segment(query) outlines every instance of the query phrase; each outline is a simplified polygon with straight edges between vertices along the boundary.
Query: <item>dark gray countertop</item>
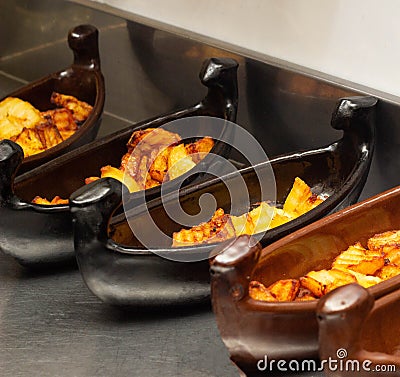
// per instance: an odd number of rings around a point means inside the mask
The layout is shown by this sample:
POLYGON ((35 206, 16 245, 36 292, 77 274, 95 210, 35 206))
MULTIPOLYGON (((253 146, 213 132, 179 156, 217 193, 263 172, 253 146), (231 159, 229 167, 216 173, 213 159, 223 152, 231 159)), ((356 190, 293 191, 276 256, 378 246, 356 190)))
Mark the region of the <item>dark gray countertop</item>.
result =
MULTIPOLYGON (((149 313, 113 308, 102 303, 87 290, 76 267, 30 271, 20 266, 11 258, 0 254, 0 376, 132 376, 155 377, 162 376, 225 377, 238 375, 219 336, 214 317, 210 307, 165 310, 149 313)), ((144 27, 121 18, 69 2, 46 0, 2 0, 0 4, 0 13, 5 16, 0 24, 0 98, 20 85, 69 65, 73 57, 67 47, 66 34, 71 27, 81 23, 91 23, 99 27, 102 68, 106 79, 106 99, 105 114, 99 137, 144 119, 194 103, 204 95, 205 90, 200 84, 197 77, 203 58, 211 53, 225 55, 223 51, 194 41, 144 27), (149 50, 146 38, 150 36, 154 50, 149 50), (170 79, 182 73, 182 80, 175 82, 170 79)), ((307 148, 329 142, 338 135, 337 131, 324 128, 319 124, 329 123, 330 113, 336 97, 316 98, 302 92, 300 98, 290 91, 290 86, 297 78, 296 74, 282 77, 280 69, 234 55, 241 65, 239 71, 240 102, 238 123, 253 132, 271 155, 299 148, 307 148), (267 129, 269 122, 276 126, 267 129)), ((369 179, 362 196, 367 197, 398 184, 396 152, 398 148, 399 125, 397 105, 385 101, 379 109, 379 123, 385 123, 378 136, 379 143, 369 179)), ((351 92, 342 85, 336 88, 338 94, 351 92)))

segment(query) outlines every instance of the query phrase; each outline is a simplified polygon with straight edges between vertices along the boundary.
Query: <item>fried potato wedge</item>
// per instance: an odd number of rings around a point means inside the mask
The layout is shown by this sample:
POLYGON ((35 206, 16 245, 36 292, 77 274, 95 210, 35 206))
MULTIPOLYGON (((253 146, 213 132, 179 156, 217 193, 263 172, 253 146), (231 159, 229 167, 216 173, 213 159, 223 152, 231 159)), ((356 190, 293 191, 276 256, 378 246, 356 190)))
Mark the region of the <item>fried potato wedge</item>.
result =
POLYGON ((300 286, 296 297, 294 301, 309 301, 317 299, 317 297, 312 294, 308 289, 304 289, 306 288, 300 286))
POLYGON ((84 122, 89 116, 93 109, 91 105, 83 101, 77 99, 76 97, 55 92, 53 92, 51 96, 51 102, 57 106, 67 109, 71 112, 74 121, 80 123, 84 122))
POLYGON ((0 102, 0 139, 10 139, 22 132, 24 128, 34 128, 42 119, 39 111, 29 103, 18 98, 8 97, 0 102))
POLYGON ((270 302, 274 302, 278 301, 276 297, 273 296, 269 289, 268 289, 261 283, 257 281, 251 281, 249 284, 249 295, 252 299, 262 301, 270 302))
POLYGON ((308 273, 303 277, 300 278, 300 282, 302 286, 310 291, 314 295, 317 297, 321 297, 327 293, 338 287, 348 284, 352 283, 357 282, 355 277, 349 273, 344 271, 335 269, 327 270, 312 271, 308 273))
POLYGON ((28 128, 24 128, 21 133, 14 137, 11 137, 11 140, 19 144, 23 149, 24 153, 24 157, 28 157, 44 151, 45 149, 39 136, 38 132, 34 129, 28 128))
POLYGON ((168 165, 169 157, 171 152, 174 147, 166 147, 159 152, 155 158, 150 168, 149 172, 152 179, 158 182, 158 184, 162 183, 166 177, 167 175, 168 169, 168 165))
POLYGON ((272 294, 278 301, 293 301, 296 297, 300 288, 300 284, 299 280, 295 279, 284 279, 276 282, 269 286, 268 289, 272 294))
POLYGON ((287 197, 283 206, 283 211, 293 218, 295 218, 307 212, 323 202, 323 199, 319 198, 317 195, 313 194, 309 186, 302 180, 298 177, 296 177, 293 185, 287 197))
POLYGON ((367 275, 349 269, 347 272, 354 276, 356 279, 358 284, 366 288, 370 287, 377 284, 381 282, 382 280, 381 278, 377 276, 367 275))
POLYGON ((396 246, 400 248, 400 230, 393 230, 389 231, 378 234, 375 235, 368 240, 367 245, 368 249, 373 250, 379 250, 384 247, 387 246, 396 246))
POLYGON ((41 196, 36 196, 32 201, 32 203, 46 205, 59 205, 63 204, 64 205, 69 203, 69 201, 68 199, 64 199, 58 196, 56 196, 50 201, 45 198, 39 197, 41 196))
POLYGON ((46 149, 50 148, 62 142, 63 138, 60 133, 56 125, 50 124, 40 124, 35 127, 35 129, 42 143, 43 148, 46 149))
POLYGON ((334 261, 332 265, 333 268, 343 270, 351 270, 366 275, 372 275, 379 269, 384 266, 385 262, 383 254, 379 251, 367 250, 358 242, 351 246, 345 251, 340 254, 334 261))
POLYGON ((187 144, 185 147, 188 154, 196 164, 200 162, 210 151, 213 148, 214 144, 214 140, 210 137, 205 137, 201 139, 192 143, 187 144))
POLYGON ((106 166, 101 168, 101 178, 110 177, 116 179, 125 185, 131 193, 133 192, 140 191, 140 188, 133 178, 119 169, 116 168, 109 165, 106 166))
POLYGON ((400 267, 396 265, 392 264, 390 264, 383 266, 381 269, 376 272, 376 276, 382 279, 382 280, 386 280, 398 275, 400 275, 400 267))
POLYGON ((217 209, 209 221, 193 227, 189 229, 183 229, 178 232, 173 233, 173 246, 186 246, 205 243, 212 243, 226 240, 235 236, 235 230, 231 221, 228 215, 224 213, 223 209, 217 209))
POLYGON ((172 148, 168 157, 168 175, 170 181, 184 174, 196 166, 196 165, 188 154, 184 145, 180 144, 172 148))
POLYGON ((396 246, 384 246, 382 250, 384 254, 384 258, 390 262, 390 264, 393 264, 399 267, 400 267, 400 247, 396 246))

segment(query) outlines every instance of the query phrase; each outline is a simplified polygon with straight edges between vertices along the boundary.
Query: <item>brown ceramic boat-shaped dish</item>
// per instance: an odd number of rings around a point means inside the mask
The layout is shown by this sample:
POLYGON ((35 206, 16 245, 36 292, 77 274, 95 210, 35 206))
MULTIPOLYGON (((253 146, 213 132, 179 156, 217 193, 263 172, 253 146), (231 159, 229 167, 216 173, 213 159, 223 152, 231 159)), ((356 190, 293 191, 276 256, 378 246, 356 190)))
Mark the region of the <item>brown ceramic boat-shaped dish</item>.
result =
MULTIPOLYGON (((250 238, 244 236, 239 238, 226 247, 211 263, 212 283, 212 302, 221 336, 229 351, 232 359, 241 370, 250 375, 266 373, 257 369, 257 363, 266 356, 270 359, 299 360, 318 359, 318 329, 317 314, 318 300, 303 302, 280 302, 276 303, 256 301, 248 296, 248 288, 250 280, 260 280, 267 286, 280 279, 289 278, 297 278, 312 270, 327 268, 336 256, 358 240, 364 245, 366 240, 377 233, 400 228, 400 217, 398 211, 400 204, 400 186, 391 190, 333 214, 289 235, 262 249, 259 244, 249 245, 250 238)), ((368 288, 368 292, 376 300, 400 288, 400 275, 368 288)), ((325 338, 337 345, 335 335, 325 332, 325 338)), ((366 333, 365 342, 370 345, 379 339, 370 339, 366 333)), ((383 340, 391 344, 391 339, 383 340)))
POLYGON ((7 97, 16 97, 28 102, 41 111, 45 111, 54 107, 50 100, 53 91, 74 96, 78 99, 86 102, 93 106, 93 110, 86 120, 72 136, 59 144, 41 153, 24 158, 18 172, 20 174, 45 163, 75 148, 85 144, 95 139, 100 125, 105 99, 104 79, 100 69, 100 62, 98 46, 98 31, 93 25, 80 25, 70 30, 68 34, 68 44, 74 55, 74 61, 68 68, 49 75, 25 86, 9 94, 1 100, 7 97))
POLYGON ((337 289, 321 299, 317 307, 317 315, 319 326, 319 352, 321 360, 329 360, 329 358, 343 363, 338 365, 337 371, 328 364, 325 367, 325 375, 335 377, 343 377, 354 376, 371 373, 376 377, 400 376, 400 289, 376 300, 368 290, 356 284, 352 284, 337 289))
MULTIPOLYGON (((119 166, 122 157, 126 152, 126 144, 134 130, 156 127, 180 118, 198 116, 208 116, 221 118, 232 122, 236 120, 237 100, 237 63, 231 59, 210 59, 205 61, 200 73, 201 82, 209 89, 204 99, 192 106, 184 109, 147 120, 81 147, 37 168, 15 178, 18 167, 22 159, 22 149, 10 141, 3 141, 0 146, 0 249, 18 260, 22 265, 43 265, 47 263, 62 263, 75 260, 71 217, 68 205, 41 205, 29 203, 36 195, 51 198, 57 195, 66 198, 84 184, 86 177, 99 175, 101 167, 108 165, 119 166)), ((216 141, 210 155, 224 155, 230 151, 226 143, 216 141)), ((160 187, 154 187, 146 191, 146 197, 160 196, 160 187)), ((229 130, 229 121, 221 128, 219 137, 225 141, 229 130)), ((174 179, 166 184, 169 191, 174 189, 174 179)), ((209 161, 206 157, 201 163, 209 161)), ((196 177, 195 173, 190 177, 196 177)))
MULTIPOLYGON (((153 306, 176 304, 193 304, 210 300, 208 255, 216 244, 171 248, 171 238, 151 250, 144 248, 135 236, 123 215, 111 216, 121 203, 121 185, 111 179, 96 182, 75 192, 71 198, 71 207, 74 220, 75 246, 78 263, 84 280, 91 291, 105 302, 118 305, 153 306), (167 257, 182 260, 195 255, 198 262, 185 263, 162 258, 161 254, 167 257)), ((297 176, 302 178, 316 191, 330 194, 329 198, 317 207, 297 219, 266 232, 261 241, 266 245, 333 211, 356 201, 366 179, 371 161, 374 142, 373 110, 377 100, 371 97, 354 97, 339 101, 332 118, 332 126, 345 131, 342 139, 324 147, 306 151, 301 151, 278 157, 259 165, 258 169, 272 169, 275 174, 277 201, 283 202, 297 176)), ((181 189, 178 198, 181 207, 187 214, 198 214, 200 198, 203 194, 211 194, 215 199, 217 207, 228 209, 230 205, 230 196, 225 184, 231 177, 225 176, 181 189)), ((148 202, 147 207, 152 219, 163 232, 171 237, 172 233, 181 229, 181 225, 169 217, 165 209, 173 194, 148 202)), ((252 204, 260 202, 260 183, 253 167, 239 169, 239 174, 244 180, 252 204)), ((147 228, 148 220, 145 212, 138 211, 128 218, 132 226, 147 228)))

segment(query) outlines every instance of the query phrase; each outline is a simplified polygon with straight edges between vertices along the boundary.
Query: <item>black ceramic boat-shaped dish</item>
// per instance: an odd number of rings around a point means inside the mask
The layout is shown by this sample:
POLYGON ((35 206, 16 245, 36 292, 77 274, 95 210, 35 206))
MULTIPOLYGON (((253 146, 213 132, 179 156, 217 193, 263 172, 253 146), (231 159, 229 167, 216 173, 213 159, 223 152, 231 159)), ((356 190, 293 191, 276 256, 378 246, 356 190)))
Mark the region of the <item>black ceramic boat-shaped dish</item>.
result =
POLYGON ((93 25, 79 25, 70 30, 68 34, 68 44, 74 55, 74 61, 69 67, 28 84, 2 98, 11 97, 16 97, 28 102, 41 111, 55 108, 50 100, 53 92, 71 95, 90 104, 94 108, 86 120, 73 135, 59 144, 43 152, 25 158, 18 170, 18 174, 28 171, 73 149, 94 140, 97 134, 101 121, 105 98, 104 78, 101 72, 98 44, 98 31, 93 25))
MULTIPOLYGON (((204 62, 200 75, 201 82, 208 88, 208 92, 203 100, 190 107, 145 121, 83 146, 56 159, 40 167, 15 178, 18 167, 22 159, 22 151, 14 142, 4 141, 0 143, 0 249, 18 260, 22 265, 42 265, 48 263, 62 263, 75 260, 73 242, 71 217, 68 205, 41 205, 29 203, 36 195, 51 198, 57 195, 66 198, 84 184, 86 177, 99 175, 100 168, 106 165, 119 166, 121 158, 126 152, 126 144, 134 130, 156 127, 180 118, 198 116, 212 116, 235 122, 237 107, 237 62, 231 59, 217 59, 211 58, 204 62), (26 228, 23 224, 30 224, 26 228)), ((226 143, 216 141, 210 155, 222 155, 228 152, 226 143)), ((146 189, 146 196, 160 196, 160 187, 146 189)), ((224 139, 229 128, 229 121, 222 128, 220 138, 224 139)), ((174 188, 173 180, 168 182, 170 190, 174 188)))
MULTIPOLYGON (((170 244, 165 244, 154 250, 146 250, 135 237, 123 215, 111 216, 121 203, 121 185, 112 179, 104 179, 84 187, 73 194, 70 203, 74 221, 75 248, 79 267, 84 280, 91 291, 105 302, 120 305, 153 306, 176 304, 191 304, 203 302, 210 298, 208 260, 186 263, 169 260, 157 255, 163 253, 172 259, 197 253, 207 257, 215 245, 202 245, 189 247, 171 248, 170 244)), ((339 141, 321 148, 291 154, 275 158, 263 164, 265 169, 273 168, 277 187, 276 201, 283 202, 297 176, 305 180, 313 189, 330 194, 329 198, 309 212, 290 222, 266 232, 261 241, 264 246, 321 217, 336 209, 349 205, 357 200, 366 179, 371 161, 374 145, 373 111, 377 100, 371 97, 355 97, 339 101, 332 118, 332 126, 345 132, 339 141)), ((230 196, 222 177, 181 189, 179 195, 179 202, 185 213, 196 214, 199 210, 199 199, 204 193, 212 194, 218 207, 226 209, 230 204, 230 196)), ((164 233, 171 236, 174 231, 180 230, 181 225, 170 219, 161 200, 150 201, 147 207, 152 219, 164 233)), ((245 179, 251 203, 260 201, 260 184, 253 167, 240 170, 240 175, 245 179)), ((141 226, 147 222, 147 216, 144 211, 129 218, 130 224, 141 226)), ((163 203, 168 203, 172 195, 163 197, 163 203)))
MULTIPOLYGON (((383 232, 400 229, 400 217, 398 211, 400 204, 400 186, 392 189, 325 217, 283 238, 264 248, 254 242, 247 236, 242 236, 227 245, 211 262, 211 281, 212 303, 221 337, 229 351, 231 359, 248 376, 264 376, 272 364, 266 365, 265 360, 284 360, 287 366, 292 359, 301 363, 305 360, 314 360, 320 368, 319 357, 323 360, 331 359, 346 362, 344 354, 348 353, 348 359, 370 359, 376 362, 380 356, 374 352, 381 352, 382 364, 398 359, 399 333, 398 316, 400 307, 398 301, 400 286, 400 274, 370 287, 363 293, 357 288, 348 286, 335 290, 318 300, 294 302, 263 302, 252 299, 249 295, 249 283, 253 280, 261 281, 266 287, 280 279, 296 279, 314 270, 329 269, 334 259, 344 250, 358 242, 365 246, 369 238, 383 232), (369 313, 374 300, 376 304, 369 313)), ((330 375, 341 376, 340 371, 331 371, 330 375)), ((274 365, 272 371, 277 371, 274 365)))

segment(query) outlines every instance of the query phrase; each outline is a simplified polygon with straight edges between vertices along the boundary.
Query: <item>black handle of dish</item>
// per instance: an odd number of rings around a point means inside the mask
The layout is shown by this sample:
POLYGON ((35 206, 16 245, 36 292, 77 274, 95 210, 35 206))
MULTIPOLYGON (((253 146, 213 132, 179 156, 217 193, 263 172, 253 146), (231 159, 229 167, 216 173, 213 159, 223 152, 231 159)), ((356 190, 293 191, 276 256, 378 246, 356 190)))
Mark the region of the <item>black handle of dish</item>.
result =
POLYGON ((333 128, 347 132, 360 132, 360 129, 366 133, 370 134, 373 130, 373 122, 371 121, 371 117, 378 101, 375 97, 367 96, 355 96, 340 99, 337 103, 331 119, 331 124, 333 128))
POLYGON ((74 65, 82 66, 86 68, 100 70, 100 59, 98 43, 98 29, 92 25, 79 25, 70 30, 68 34, 68 43, 70 48, 73 52, 74 56, 74 65))
POLYGON ((15 176, 17 171, 23 160, 24 156, 23 150, 19 145, 15 143, 10 140, 2 140, 0 143, 0 207, 10 202, 14 195, 13 188, 15 176))
POLYGON ((208 93, 204 100, 202 101, 205 106, 210 107, 220 108, 222 102, 224 105, 225 119, 235 122, 236 120, 238 101, 238 91, 237 76, 238 62, 231 58, 211 58, 204 61, 199 76, 202 83, 209 88, 208 93))
POLYGON ((224 297, 229 300, 238 301, 246 296, 252 272, 260 257, 262 248, 260 244, 253 238, 247 235, 243 235, 225 244, 218 246, 211 254, 216 256, 210 260, 211 283, 212 289, 217 297, 224 297))
POLYGON ((71 213, 72 213, 75 246, 80 246, 90 244, 97 241, 104 243, 108 241, 108 223, 113 213, 121 203, 122 199, 122 183, 112 178, 103 178, 82 187, 73 193, 69 200, 71 213))

